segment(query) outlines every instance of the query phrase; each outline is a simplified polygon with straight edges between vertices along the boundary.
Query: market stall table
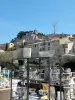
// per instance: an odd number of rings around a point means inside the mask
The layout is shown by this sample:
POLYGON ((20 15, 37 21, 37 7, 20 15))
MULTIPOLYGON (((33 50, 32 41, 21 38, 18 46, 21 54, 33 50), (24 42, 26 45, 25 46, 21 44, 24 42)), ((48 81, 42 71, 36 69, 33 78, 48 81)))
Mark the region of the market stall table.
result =
POLYGON ((4 89, 0 89, 0 100, 10 100, 10 93, 11 89, 9 88, 2 88, 4 89))

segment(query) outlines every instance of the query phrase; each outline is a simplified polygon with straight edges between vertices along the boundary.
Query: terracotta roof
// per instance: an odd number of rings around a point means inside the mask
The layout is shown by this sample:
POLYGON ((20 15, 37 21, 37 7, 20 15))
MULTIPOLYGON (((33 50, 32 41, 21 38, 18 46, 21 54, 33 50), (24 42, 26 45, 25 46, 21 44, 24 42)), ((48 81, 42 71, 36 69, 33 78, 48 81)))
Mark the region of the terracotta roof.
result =
POLYGON ((53 38, 52 37, 51 41, 55 41, 60 39, 57 37, 53 38))

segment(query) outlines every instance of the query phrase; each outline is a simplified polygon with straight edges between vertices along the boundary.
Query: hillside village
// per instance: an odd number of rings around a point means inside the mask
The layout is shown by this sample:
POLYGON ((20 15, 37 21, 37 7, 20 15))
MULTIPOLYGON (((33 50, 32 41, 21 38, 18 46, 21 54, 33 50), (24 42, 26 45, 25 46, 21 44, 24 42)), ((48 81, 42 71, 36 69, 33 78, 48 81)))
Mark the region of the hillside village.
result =
MULTIPOLYGON (((9 43, 4 44, 0 44, 0 53, 6 52, 6 55, 1 58, 3 63, 0 63, 1 66, 3 67, 8 66, 8 61, 12 60, 11 57, 11 56, 14 57, 15 61, 17 60, 19 62, 13 62, 15 67, 14 70, 14 77, 19 77, 21 80, 22 81, 27 78, 30 80, 30 83, 25 83, 28 84, 33 84, 35 85, 31 85, 30 89, 31 88, 35 86, 35 87, 37 91, 37 86, 39 87, 39 81, 40 82, 46 82, 45 86, 47 87, 46 94, 48 90, 48 84, 52 84, 51 85, 50 88, 52 89, 50 94, 51 96, 51 100, 55 100, 55 97, 56 98, 60 96, 56 93, 63 92, 64 94, 66 99, 64 100, 73 100, 69 98, 70 93, 68 93, 71 91, 67 88, 64 87, 68 86, 72 87, 69 85, 74 76, 73 77, 72 73, 75 73, 75 67, 74 69, 75 63, 75 37, 73 33, 73 35, 69 34, 46 34, 48 35, 39 32, 35 29, 34 31, 25 31, 27 32, 22 31, 17 34, 16 38, 12 39, 9 43), (31 49, 31 59, 29 59, 29 63, 28 67, 26 67, 26 63, 28 64, 23 58, 21 60, 17 58, 23 56, 29 57, 30 56, 29 52, 30 52, 31 49), (59 86, 61 83, 61 88, 64 89, 60 91, 59 86), (62 69, 61 74, 60 72, 60 68, 62 69), (11 51, 13 55, 9 55, 11 54, 11 51), (27 68, 28 68, 30 70, 26 69, 27 68), (62 59, 60 58, 61 56, 62 58, 62 59), (29 71, 29 75, 28 73, 27 75, 28 72, 29 71), (61 77, 59 76, 62 75, 61 77), (62 91, 65 90, 64 92, 62 91), (4 61, 5 59, 5 63, 4 61), (50 83, 49 82, 50 79, 50 83), (38 85, 36 85, 37 83, 38 85), (27 76, 28 75, 30 76, 27 76), (69 95, 66 95, 67 94, 69 95)), ((71 97, 71 98, 75 98, 75 96, 72 94, 71 97)), ((10 69, 12 68, 10 67, 9 67, 10 69)), ((44 91, 45 90, 41 91, 44 92, 44 91)), ((56 100, 59 100, 57 98, 56 100)), ((73 92, 72 92, 71 93, 75 93, 73 92)), ((28 96, 23 96, 26 97, 28 96)), ((39 98, 38 100, 40 100, 39 98)), ((43 83, 40 83, 41 84, 43 83)), ((40 92, 40 89, 39 90, 40 92)), ((63 97, 63 94, 62 95, 63 97)))
POLYGON ((22 31, 17 34, 17 37, 11 40, 10 43, 2 44, 0 44, 0 51, 4 50, 5 51, 9 51, 14 50, 25 47, 33 49, 32 50, 32 54, 36 56, 38 52, 44 52, 48 51, 52 52, 53 51, 58 52, 58 50, 64 54, 73 54, 75 51, 75 39, 74 35, 68 34, 49 34, 45 35, 45 34, 39 32, 35 29, 34 31, 25 31, 27 32, 22 31))
MULTIPOLYGON (((21 31, 17 34, 16 38, 12 39, 9 43, 4 44, 0 44, 0 52, 11 51, 17 50, 21 48, 21 49, 24 48, 31 48, 31 57, 55 57, 52 59, 57 58, 58 60, 59 55, 60 55, 66 58, 66 60, 64 60, 64 62, 65 64, 67 59, 68 61, 70 57, 71 58, 70 60, 74 60, 71 57, 72 56, 75 54, 75 35, 73 34, 74 35, 70 34, 62 34, 64 33, 60 34, 44 34, 40 32, 39 33, 36 29, 33 31, 21 31)), ((33 62, 35 62, 35 63, 39 62, 38 60, 33 62)), ((46 61, 43 61, 44 64, 46 61)))
POLYGON ((32 46, 35 47, 39 47, 37 46, 36 45, 41 45, 40 46, 39 51, 50 50, 50 47, 48 47, 50 44, 51 41, 52 43, 55 42, 61 41, 59 43, 60 45, 67 44, 71 42, 74 42, 75 40, 74 33, 73 35, 69 34, 63 34, 65 33, 59 34, 44 34, 40 32, 39 33, 36 29, 33 31, 27 31, 23 32, 25 31, 20 31, 17 35, 17 37, 11 40, 10 43, 2 44, 0 44, 0 49, 5 50, 7 49, 8 51, 8 47, 9 49, 11 44, 13 47, 13 49, 22 48, 23 46, 26 47, 24 46, 29 47, 30 46, 31 48, 31 45, 35 45, 36 46, 32 46), (45 47, 42 47, 43 46, 45 47))

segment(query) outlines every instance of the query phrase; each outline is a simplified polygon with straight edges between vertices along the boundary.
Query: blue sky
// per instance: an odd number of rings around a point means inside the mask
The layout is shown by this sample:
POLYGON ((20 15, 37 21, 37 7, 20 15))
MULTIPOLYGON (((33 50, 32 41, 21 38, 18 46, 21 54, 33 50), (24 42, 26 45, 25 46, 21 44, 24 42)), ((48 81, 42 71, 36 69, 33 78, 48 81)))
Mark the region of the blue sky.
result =
POLYGON ((41 32, 48 34, 53 32, 53 23, 57 22, 56 28, 56 32, 59 33, 63 33, 61 32, 68 33, 75 33, 75 0, 0 0, 0 43, 4 43, 9 42, 12 38, 16 37, 16 36, 19 31, 23 31, 34 30, 35 28, 41 32))

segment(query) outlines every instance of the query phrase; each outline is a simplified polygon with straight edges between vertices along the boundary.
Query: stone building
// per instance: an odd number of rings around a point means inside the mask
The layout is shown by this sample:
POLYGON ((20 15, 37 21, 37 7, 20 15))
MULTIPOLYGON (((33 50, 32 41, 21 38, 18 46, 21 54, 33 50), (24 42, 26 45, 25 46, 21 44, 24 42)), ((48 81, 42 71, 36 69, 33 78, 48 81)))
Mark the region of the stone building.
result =
POLYGON ((35 29, 34 31, 26 34, 22 39, 23 40, 24 40, 28 43, 32 43, 39 40, 38 35, 37 37, 38 31, 35 29))

